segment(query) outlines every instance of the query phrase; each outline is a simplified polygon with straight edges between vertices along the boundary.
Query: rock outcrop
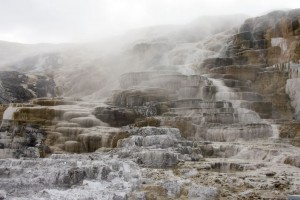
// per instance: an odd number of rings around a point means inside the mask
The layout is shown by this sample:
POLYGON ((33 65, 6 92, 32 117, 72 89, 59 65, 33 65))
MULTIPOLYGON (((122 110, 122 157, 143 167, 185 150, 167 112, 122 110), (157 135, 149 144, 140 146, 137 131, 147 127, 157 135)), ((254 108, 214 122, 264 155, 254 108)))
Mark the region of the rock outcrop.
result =
POLYGON ((48 97, 54 97, 56 94, 55 88, 55 84, 53 80, 47 77, 38 75, 31 75, 25 74, 15 71, 0 71, 0 103, 4 104, 5 103, 18 103, 27 102, 33 98, 48 97))

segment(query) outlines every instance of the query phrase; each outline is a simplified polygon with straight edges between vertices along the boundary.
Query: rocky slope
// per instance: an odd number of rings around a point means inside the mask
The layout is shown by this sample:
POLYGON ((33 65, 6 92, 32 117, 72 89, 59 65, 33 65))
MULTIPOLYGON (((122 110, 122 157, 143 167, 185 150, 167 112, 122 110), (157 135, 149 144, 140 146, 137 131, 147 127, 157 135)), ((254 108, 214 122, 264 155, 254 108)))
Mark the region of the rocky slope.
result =
POLYGON ((299 120, 298 73, 299 68, 298 51, 300 10, 273 12, 267 15, 246 20, 239 29, 219 32, 203 39, 194 41, 186 41, 176 44, 155 41, 138 43, 132 48, 129 60, 147 66, 136 71, 125 73, 118 78, 119 87, 107 88, 108 98, 103 101, 83 101, 77 98, 39 98, 23 104, 11 104, 3 108, 3 117, 0 135, 0 199, 129 199, 133 200, 186 199, 287 199, 288 195, 300 194, 299 120))

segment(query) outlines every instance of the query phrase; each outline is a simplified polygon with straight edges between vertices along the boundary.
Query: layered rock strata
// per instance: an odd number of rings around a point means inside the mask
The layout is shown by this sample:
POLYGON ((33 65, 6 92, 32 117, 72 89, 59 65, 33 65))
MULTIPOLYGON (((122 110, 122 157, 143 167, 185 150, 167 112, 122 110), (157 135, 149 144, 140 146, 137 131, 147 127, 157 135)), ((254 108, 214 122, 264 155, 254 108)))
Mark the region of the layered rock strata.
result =
MULTIPOLYGON (((230 38, 218 57, 207 59, 198 65, 198 74, 191 75, 183 74, 171 69, 179 69, 180 65, 169 66, 167 70, 152 68, 157 70, 126 73, 120 77, 120 89, 112 92, 111 97, 105 102, 84 102, 77 99, 35 99, 29 104, 12 104, 0 107, 3 114, 0 136, 0 157, 5 159, 0 159, 0 194, 5 199, 110 199, 114 200, 187 199, 286 199, 288 195, 300 193, 299 150, 298 91, 295 85, 298 80, 298 61, 299 9, 286 12, 273 12, 265 16, 246 20, 237 33, 230 38)), ((148 48, 138 45, 136 51, 142 52, 148 48)))

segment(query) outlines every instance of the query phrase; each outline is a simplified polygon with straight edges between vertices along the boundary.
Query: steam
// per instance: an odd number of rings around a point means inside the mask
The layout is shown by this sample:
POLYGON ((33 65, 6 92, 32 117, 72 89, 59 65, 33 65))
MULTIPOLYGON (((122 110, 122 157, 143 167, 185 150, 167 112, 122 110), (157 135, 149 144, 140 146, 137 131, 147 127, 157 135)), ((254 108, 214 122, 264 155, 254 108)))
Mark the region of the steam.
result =
POLYGON ((112 37, 108 39, 94 42, 79 44, 49 45, 44 45, 44 49, 39 55, 35 52, 41 49, 36 46, 24 45, 32 51, 25 50, 22 45, 17 45, 19 48, 11 48, 16 52, 21 52, 14 57, 15 61, 10 61, 10 64, 5 63, 1 68, 20 71, 27 73, 35 73, 44 74, 54 78, 62 96, 70 96, 82 98, 90 100, 98 100, 106 98, 112 90, 119 88, 119 77, 123 74, 128 72, 151 71, 165 71, 178 72, 185 75, 190 75, 195 74, 194 69, 206 58, 218 56, 222 46, 231 34, 235 31, 234 27, 238 27, 243 21, 246 16, 242 16, 230 15, 232 16, 212 17, 203 17, 185 25, 168 25, 151 27, 132 30, 123 35, 112 37), (25 57, 23 52, 26 52, 25 57))

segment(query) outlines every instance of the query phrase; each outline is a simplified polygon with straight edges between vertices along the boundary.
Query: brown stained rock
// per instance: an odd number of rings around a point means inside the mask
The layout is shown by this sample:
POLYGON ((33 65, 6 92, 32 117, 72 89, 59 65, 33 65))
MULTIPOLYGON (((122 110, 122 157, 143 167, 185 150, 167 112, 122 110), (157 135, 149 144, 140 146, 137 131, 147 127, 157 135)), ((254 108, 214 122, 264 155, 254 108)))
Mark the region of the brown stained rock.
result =
POLYGON ((222 67, 218 68, 214 68, 209 71, 212 73, 218 73, 223 74, 230 75, 234 78, 238 80, 245 81, 249 81, 247 80, 253 81, 257 78, 257 74, 259 70, 259 68, 255 66, 247 66, 249 65, 241 66, 237 65, 234 65, 230 66, 222 67))
POLYGON ((268 40, 262 39, 260 40, 255 40, 254 39, 252 48, 255 49, 267 49, 269 47, 269 43, 268 40))
POLYGON ((81 146, 82 147, 81 152, 93 152, 100 148, 114 148, 118 145, 117 144, 120 139, 126 138, 130 135, 126 132, 116 128, 106 127, 92 127, 94 128, 87 129, 76 137, 75 140, 79 142, 81 146))
POLYGON ((282 51, 280 47, 278 46, 273 46, 275 47, 271 47, 268 49, 267 56, 267 62, 269 66, 279 63, 281 63, 282 62, 280 58, 282 51))
POLYGON ((215 151, 212 145, 210 144, 204 144, 200 146, 201 151, 204 157, 209 157, 213 156, 215 152, 213 151, 215 151))
POLYGON ((120 91, 115 92, 113 96, 113 105, 118 106, 124 107, 141 106, 145 104, 143 103, 150 102, 164 102, 169 100, 169 93, 167 90, 159 88, 146 88, 144 89, 131 89, 120 91))
POLYGON ((148 117, 144 119, 137 119, 134 124, 137 127, 141 127, 150 126, 159 127, 161 122, 160 120, 154 117, 148 117))
POLYGON ((261 118, 265 119, 272 118, 272 104, 271 102, 259 101, 249 102, 251 101, 244 101, 246 102, 241 102, 241 106, 242 108, 246 108, 254 111, 258 113, 259 114, 261 118))
POLYGON ((241 32, 233 36, 233 44, 232 44, 234 48, 243 49, 253 48, 252 47, 252 43, 253 37, 251 32, 249 31, 244 31, 246 32, 241 32))
POLYGON ((104 122, 116 127, 124 126, 129 124, 133 124, 136 118, 138 118, 138 114, 132 109, 128 108, 110 107, 98 107, 94 110, 93 114, 99 119, 104 122))
POLYGON ((279 63, 285 63, 291 61, 298 62, 300 59, 298 36, 300 33, 299 18, 300 20, 299 10, 296 9, 288 11, 275 11, 266 15, 246 20, 239 30, 239 33, 232 37, 232 44, 230 49, 228 49, 229 55, 233 56, 235 55, 239 57, 235 60, 234 64, 253 64, 264 63, 268 65, 268 66, 279 63), (282 49, 278 46, 272 46, 272 38, 280 38, 286 41, 288 50, 282 49))
POLYGON ((47 132, 47 137, 45 141, 45 145, 50 146, 52 146, 57 143, 58 139, 63 136, 62 135, 62 134, 58 132, 49 132, 51 131, 47 132))
POLYGON ((288 96, 284 93, 275 93, 270 95, 264 96, 264 100, 272 102, 273 112, 273 118, 279 118, 287 120, 291 120, 293 116, 292 112, 292 108, 291 108, 288 96))
POLYGON ((159 185, 148 185, 144 187, 145 194, 146 200, 163 200, 167 199, 167 190, 161 186, 159 185))
MULTIPOLYGON (((251 32, 257 33, 261 32, 265 34, 260 34, 261 36, 259 37, 265 37, 268 39, 272 37, 286 37, 292 35, 296 35, 298 34, 299 26, 299 22, 298 24, 299 18, 298 14, 299 10, 297 9, 293 9, 295 10, 283 11, 275 11, 271 12, 266 15, 258 17, 247 19, 244 23, 240 28, 240 32, 250 31, 251 32)), ((254 37, 258 37, 258 35, 253 33, 254 37)))
POLYGON ((252 84, 252 89, 259 92, 260 94, 265 95, 276 93, 284 93, 284 86, 288 78, 288 73, 283 71, 265 71, 257 74, 257 79, 252 84))
POLYGON ((111 146, 112 148, 116 148, 117 146, 118 141, 125 138, 129 137, 129 136, 128 132, 118 132, 120 133, 116 133, 113 137, 111 142, 111 146))
POLYGON ((217 68, 225 66, 228 66, 233 64, 233 59, 231 58, 209 58, 204 60, 201 66, 200 71, 204 73, 209 72, 212 68, 216 67, 217 68))
POLYGON ((72 153, 80 153, 81 151, 81 144, 79 142, 75 141, 66 141, 64 147, 65 147, 65 151, 72 153))
POLYGON ((289 60, 296 62, 296 63, 299 62, 300 58, 300 42, 298 41, 293 41, 290 45, 288 52, 289 50, 289 60))
POLYGON ((284 160, 284 164, 293 165, 291 166, 299 167, 300 169, 300 156, 289 156, 284 160))
POLYGON ((34 99, 32 102, 33 104, 43 106, 49 106, 66 105, 74 105, 75 103, 75 102, 63 100, 64 99, 50 99, 44 98, 40 98, 38 99, 34 99))
POLYGON ((237 56, 239 57, 235 58, 235 61, 233 61, 237 64, 252 65, 256 65, 267 64, 267 58, 266 60, 267 50, 263 49, 258 49, 260 50, 254 49, 256 50, 247 50, 240 52, 237 56), (241 62, 239 58, 240 56, 243 61, 241 62))
POLYGON ((164 126, 168 126, 172 127, 177 128, 179 129, 182 137, 187 139, 191 138, 190 139, 195 137, 196 129, 196 127, 195 127, 190 119, 183 117, 165 117, 161 119, 161 125, 164 126))
MULTIPOLYGON (((285 119, 291 119, 292 113, 292 112, 291 108, 289 104, 289 99, 287 95, 285 93, 285 86, 286 82, 288 79, 288 73, 283 71, 265 71, 257 74, 257 78, 251 85, 251 89, 263 95, 265 101, 270 101, 272 104, 271 110, 275 111, 274 116, 272 116, 276 118, 281 117, 285 119)), ((259 114, 259 110, 255 109, 259 114)))
POLYGON ((56 116, 56 112, 54 109, 50 109, 46 107, 19 107, 15 113, 14 111, 13 119, 15 124, 28 124, 26 123, 33 124, 42 125, 51 124, 51 122, 56 116))
POLYGON ((83 144, 83 148, 85 152, 93 152, 97 150, 97 149, 102 147, 102 135, 90 134, 81 134, 79 137, 79 142, 83 144))
POLYGON ((288 37, 289 35, 289 26, 290 28, 289 20, 286 18, 284 18, 280 20, 278 24, 282 37, 288 37))
POLYGON ((289 122, 282 124, 279 128, 279 135, 281 138, 290 139, 290 142, 292 145, 300 147, 300 122, 294 121, 293 122, 289 122))

